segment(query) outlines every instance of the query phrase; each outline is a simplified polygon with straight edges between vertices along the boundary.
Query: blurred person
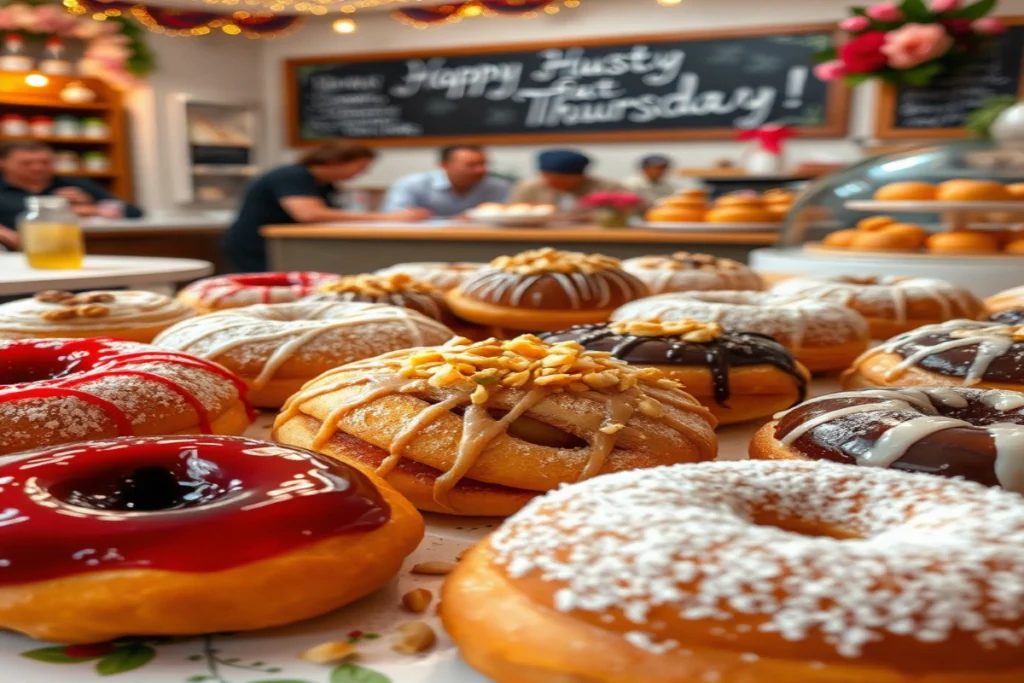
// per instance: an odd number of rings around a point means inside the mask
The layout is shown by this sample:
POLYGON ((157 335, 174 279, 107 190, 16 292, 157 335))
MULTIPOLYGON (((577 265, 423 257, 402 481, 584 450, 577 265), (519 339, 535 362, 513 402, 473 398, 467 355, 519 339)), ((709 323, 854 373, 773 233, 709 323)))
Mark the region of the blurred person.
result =
POLYGON ((547 150, 538 155, 539 177, 522 180, 513 189, 509 201, 513 203, 554 204, 562 213, 570 213, 576 210, 576 203, 583 197, 594 192, 625 191, 624 187, 616 181, 588 175, 587 170, 591 163, 588 156, 573 150, 547 150))
POLYGON ((666 156, 654 154, 643 157, 639 164, 639 173, 625 179, 622 184, 628 191, 638 194, 649 204, 654 205, 660 200, 675 194, 678 189, 667 179, 672 166, 671 160, 666 156))
POLYGON ((511 188, 505 180, 489 176, 487 155, 481 147, 473 145, 455 145, 441 149, 439 167, 434 170, 408 175, 395 181, 389 190, 383 204, 384 210, 389 211, 413 208, 422 208, 430 211, 432 215, 440 217, 454 217, 484 203, 504 203, 511 188))

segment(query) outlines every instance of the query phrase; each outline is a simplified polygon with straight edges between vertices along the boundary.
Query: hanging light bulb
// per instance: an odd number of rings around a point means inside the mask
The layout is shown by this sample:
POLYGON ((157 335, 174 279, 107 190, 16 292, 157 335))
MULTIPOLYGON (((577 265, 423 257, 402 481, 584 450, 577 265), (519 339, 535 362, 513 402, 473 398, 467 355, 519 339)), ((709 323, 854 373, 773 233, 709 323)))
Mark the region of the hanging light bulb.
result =
POLYGON ((681 4, 683 0, 657 0, 658 4, 665 6, 676 6, 681 4))
POLYGON ((31 87, 43 87, 49 84, 49 80, 47 76, 41 73, 35 72, 25 75, 25 83, 31 87))
POLYGON ((333 31, 339 34, 350 34, 356 32, 358 27, 356 23, 353 19, 345 18, 335 20, 332 24, 333 31))

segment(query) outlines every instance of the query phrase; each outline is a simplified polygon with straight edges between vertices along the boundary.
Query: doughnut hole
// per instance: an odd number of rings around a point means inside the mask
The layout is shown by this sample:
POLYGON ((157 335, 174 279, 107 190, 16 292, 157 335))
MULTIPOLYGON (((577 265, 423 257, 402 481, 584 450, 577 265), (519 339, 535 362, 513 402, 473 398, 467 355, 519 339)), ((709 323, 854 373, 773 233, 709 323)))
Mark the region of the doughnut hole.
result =
POLYGON ((861 540, 864 536, 844 527, 819 520, 793 517, 783 517, 769 510, 755 510, 750 521, 759 526, 773 527, 787 532, 809 537, 815 537, 830 538, 838 540, 861 540))
POLYGON ((72 360, 53 349, 48 349, 40 347, 33 347, 31 357, 27 354, 8 349, 0 358, 0 385, 14 385, 31 383, 60 378, 77 371, 87 369, 81 360, 72 360))

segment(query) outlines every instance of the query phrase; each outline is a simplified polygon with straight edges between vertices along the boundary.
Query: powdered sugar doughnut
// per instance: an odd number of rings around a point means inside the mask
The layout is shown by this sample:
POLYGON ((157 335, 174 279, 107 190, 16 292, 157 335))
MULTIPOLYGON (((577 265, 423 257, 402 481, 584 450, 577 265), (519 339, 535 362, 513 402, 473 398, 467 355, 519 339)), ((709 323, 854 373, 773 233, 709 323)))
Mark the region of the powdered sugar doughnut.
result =
POLYGON ((784 281, 774 286, 770 292, 783 296, 803 297, 834 302, 853 308, 868 320, 873 339, 884 339, 923 325, 934 324, 957 318, 977 318, 984 309, 984 304, 967 289, 941 279, 890 276, 868 277, 841 276, 832 278, 796 278, 784 281))
POLYGON ((295 301, 312 293, 322 284, 336 280, 341 276, 316 272, 276 272, 217 276, 196 281, 181 290, 177 296, 180 301, 202 313, 262 304, 286 303, 295 301))
POLYGON ((666 256, 645 256, 625 260, 622 264, 623 269, 647 284, 653 294, 690 291, 729 290, 743 291, 763 289, 763 282, 757 274, 745 265, 732 259, 720 258, 711 255, 677 252, 666 256))
POLYGON ((459 286, 466 280, 487 265, 482 263, 460 262, 456 263, 434 262, 416 262, 398 264, 375 271, 375 275, 386 276, 391 276, 399 274, 406 275, 414 280, 428 283, 443 291, 448 291, 459 286))
POLYGON ((667 321, 689 318, 704 322, 717 322, 728 330, 754 332, 769 335, 792 350, 796 358, 812 371, 836 370, 845 368, 868 347, 868 324, 860 314, 839 304, 812 300, 793 300, 767 293, 748 292, 712 291, 664 294, 637 300, 619 307, 611 316, 612 321, 657 319, 667 321))
POLYGON ((29 339, 0 341, 0 456, 33 448, 122 436, 146 436, 202 433, 240 435, 251 422, 242 381, 218 365, 186 354, 171 352, 145 344, 98 339, 29 339))
POLYGON ((558 490, 532 502, 464 558, 446 582, 442 597, 444 625, 469 663, 497 681, 576 680, 596 683, 705 681, 830 683, 861 681, 901 683, 1006 683, 1024 676, 1024 498, 970 482, 875 468, 858 468, 831 463, 745 461, 681 465, 607 475, 558 490))
POLYGON ((335 367, 399 349, 445 343, 455 334, 443 324, 407 308, 389 305, 351 302, 299 302, 284 304, 258 305, 222 311, 179 323, 158 336, 154 343, 160 346, 190 352, 220 364, 237 373, 250 387, 249 397, 254 406, 278 408, 306 382, 335 367))

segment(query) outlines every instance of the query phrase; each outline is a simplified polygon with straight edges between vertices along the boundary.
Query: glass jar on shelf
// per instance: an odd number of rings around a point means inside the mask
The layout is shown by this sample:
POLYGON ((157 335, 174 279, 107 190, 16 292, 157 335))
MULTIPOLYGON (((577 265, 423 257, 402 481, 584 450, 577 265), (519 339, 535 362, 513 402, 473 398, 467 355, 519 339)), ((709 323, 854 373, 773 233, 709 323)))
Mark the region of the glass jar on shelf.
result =
POLYGON ((19 216, 17 224, 22 244, 22 249, 30 267, 41 269, 81 269, 84 257, 84 239, 79 219, 71 209, 67 199, 57 196, 33 196, 26 200, 27 211, 19 216))
POLYGON ((79 121, 76 117, 67 115, 60 115, 54 121, 54 129, 53 136, 61 138, 72 138, 81 137, 81 126, 79 121))
POLYGON ((81 170, 79 155, 72 151, 63 150, 57 151, 54 155, 54 170, 58 173, 75 173, 81 170))
POLYGON ((81 133, 82 137, 93 139, 104 139, 110 137, 110 132, 109 128, 104 120, 99 118, 87 118, 82 121, 81 126, 81 133))
POLYGON ((42 115, 38 115, 32 117, 29 121, 29 133, 32 137, 39 138, 46 138, 54 136, 54 121, 50 116, 42 115))
POLYGON ((24 116, 17 114, 7 114, 0 117, 0 134, 7 137, 26 137, 29 133, 29 122, 24 116))
POLYGON ((91 151, 82 154, 82 170, 87 172, 100 173, 109 171, 110 167, 109 157, 104 153, 97 151, 91 151))

